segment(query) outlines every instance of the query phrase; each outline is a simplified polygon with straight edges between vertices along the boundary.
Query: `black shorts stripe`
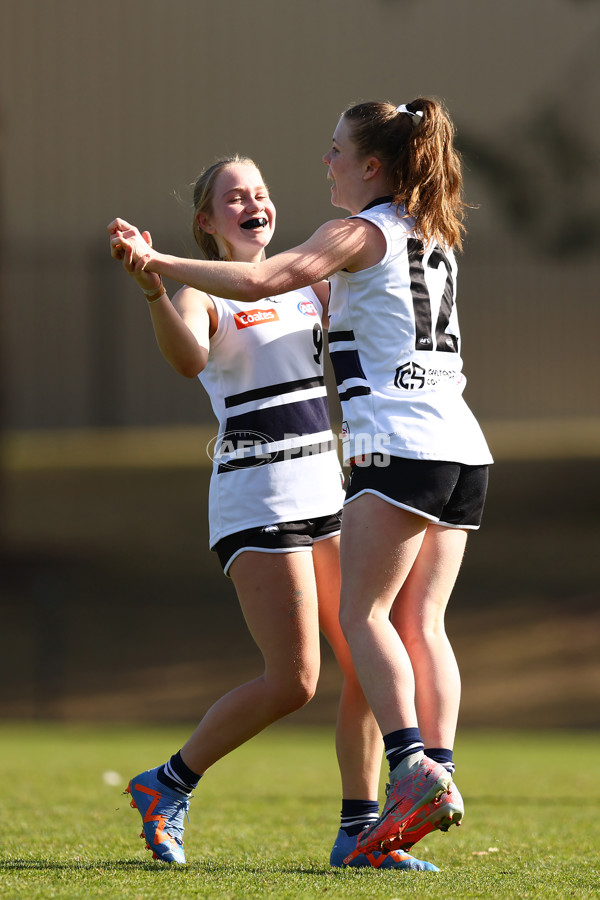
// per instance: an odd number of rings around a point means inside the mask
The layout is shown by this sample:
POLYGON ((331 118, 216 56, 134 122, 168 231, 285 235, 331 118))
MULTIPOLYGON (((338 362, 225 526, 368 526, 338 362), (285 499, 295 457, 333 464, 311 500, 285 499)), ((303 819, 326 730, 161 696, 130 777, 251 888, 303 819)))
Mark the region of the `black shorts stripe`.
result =
POLYGON ((355 397, 360 396, 365 396, 371 394, 371 389, 367 386, 354 386, 344 391, 339 393, 339 398, 341 402, 345 402, 355 397))
POLYGON ((228 446, 233 449, 237 448, 239 441, 247 441, 249 434, 257 433, 268 438, 270 442, 276 442, 290 436, 303 436, 330 430, 328 405, 326 396, 313 398, 264 408, 229 417, 226 422, 225 430, 228 446))
POLYGON ((228 408, 248 402, 267 398, 297 391, 324 386, 324 376, 318 376, 287 382, 270 385, 238 393, 225 398, 225 407, 228 408))
POLYGON ((248 456, 232 460, 225 464, 220 464, 217 469, 217 474, 221 475, 236 470, 276 463, 306 456, 311 456, 333 451, 335 450, 335 441, 331 439, 328 441, 275 451, 254 456, 248 456))

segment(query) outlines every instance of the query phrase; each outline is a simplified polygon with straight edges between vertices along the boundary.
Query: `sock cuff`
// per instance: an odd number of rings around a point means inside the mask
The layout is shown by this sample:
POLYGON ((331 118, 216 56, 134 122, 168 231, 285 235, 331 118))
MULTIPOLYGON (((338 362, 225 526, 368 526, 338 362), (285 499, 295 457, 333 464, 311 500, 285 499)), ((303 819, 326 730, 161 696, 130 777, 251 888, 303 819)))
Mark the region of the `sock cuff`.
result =
POLYGON ((158 770, 157 775, 158 780, 175 790, 189 795, 197 785, 201 776, 189 769, 182 759, 179 750, 158 770))
POLYGON ((372 801, 366 800, 342 799, 341 818, 353 816, 351 817, 374 813, 378 814, 379 810, 379 802, 376 800, 372 801))
POLYGON ((342 799, 342 805, 340 827, 348 836, 354 836, 358 834, 366 827, 377 821, 379 814, 379 805, 378 801, 359 800, 349 799, 351 800, 342 799))
POLYGON ((417 743, 423 746, 420 732, 418 727, 401 729, 389 733, 383 737, 386 752, 401 746, 408 746, 413 743, 417 743))
POLYGON ((442 765, 452 774, 454 773, 456 767, 453 761, 453 750, 448 748, 425 748, 425 756, 442 765))
POLYGON ((180 750, 173 755, 169 761, 169 766, 171 769, 184 783, 196 785, 200 779, 201 775, 191 770, 182 759, 180 750))

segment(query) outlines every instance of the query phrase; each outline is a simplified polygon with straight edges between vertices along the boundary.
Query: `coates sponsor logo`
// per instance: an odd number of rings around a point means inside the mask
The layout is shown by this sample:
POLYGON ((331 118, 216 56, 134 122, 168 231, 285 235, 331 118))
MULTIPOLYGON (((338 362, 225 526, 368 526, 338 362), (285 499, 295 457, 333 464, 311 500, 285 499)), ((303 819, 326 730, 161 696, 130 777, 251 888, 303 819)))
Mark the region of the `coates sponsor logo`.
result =
POLYGON ((312 301, 310 300, 303 300, 298 303, 298 308, 301 313, 307 316, 313 317, 319 315, 312 301))
POLYGON ((234 314, 237 330, 270 322, 279 321, 278 315, 275 309, 267 309, 265 310, 253 309, 246 312, 242 312, 234 314))

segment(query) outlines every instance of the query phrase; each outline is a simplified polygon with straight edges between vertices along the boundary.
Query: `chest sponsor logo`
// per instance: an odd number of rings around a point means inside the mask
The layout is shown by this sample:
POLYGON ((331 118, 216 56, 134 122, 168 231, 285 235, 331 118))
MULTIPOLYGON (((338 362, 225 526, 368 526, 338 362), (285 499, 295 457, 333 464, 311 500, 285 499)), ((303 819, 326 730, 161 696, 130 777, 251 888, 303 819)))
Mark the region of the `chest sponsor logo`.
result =
POLYGON ((303 300, 298 303, 298 308, 301 313, 307 316, 315 317, 319 315, 312 301, 308 300, 303 300))
POLYGON ((440 384, 462 384, 465 377, 454 369, 423 368, 415 362, 410 362, 396 368, 394 383, 396 387, 405 390, 419 390, 434 387, 440 384))
POLYGON ((257 325, 266 324, 272 322, 279 321, 278 315, 275 309, 268 309, 264 310, 256 309, 252 309, 247 311, 236 313, 234 315, 234 319, 238 330, 257 325))

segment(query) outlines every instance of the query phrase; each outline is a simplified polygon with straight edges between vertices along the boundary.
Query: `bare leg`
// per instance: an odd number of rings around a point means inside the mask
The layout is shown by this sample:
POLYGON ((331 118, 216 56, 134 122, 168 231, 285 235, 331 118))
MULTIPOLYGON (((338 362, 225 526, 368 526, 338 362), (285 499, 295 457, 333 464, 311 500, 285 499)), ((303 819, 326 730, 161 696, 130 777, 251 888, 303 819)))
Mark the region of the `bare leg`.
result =
POLYGON ((336 748, 342 783, 342 796, 347 799, 377 800, 383 746, 379 729, 356 676, 349 648, 343 635, 339 621, 340 575, 339 562, 339 536, 319 541, 313 546, 313 555, 317 584, 321 629, 333 650, 344 676, 338 712, 336 731, 336 748))
POLYGON ((312 555, 306 551, 278 554, 245 551, 235 560, 230 570, 248 627, 264 658, 265 668, 261 676, 236 688, 218 700, 208 711, 182 749, 181 757, 192 771, 201 774, 215 762, 275 721, 301 707, 313 697, 318 678, 320 662, 319 633, 316 588, 312 555))
POLYGON ((383 734, 404 728, 417 726, 412 665, 405 648, 389 617, 393 603, 408 576, 421 547, 427 527, 427 520, 396 507, 373 494, 364 494, 345 506, 341 545, 342 588, 341 597, 341 622, 361 684, 383 734))
POLYGON ((429 524, 422 546, 410 572, 393 606, 392 621, 410 657, 416 684, 416 702, 419 726, 426 747, 442 747, 453 749, 460 699, 460 677, 455 657, 445 631, 444 618, 446 608, 458 574, 467 540, 467 531, 429 524))

